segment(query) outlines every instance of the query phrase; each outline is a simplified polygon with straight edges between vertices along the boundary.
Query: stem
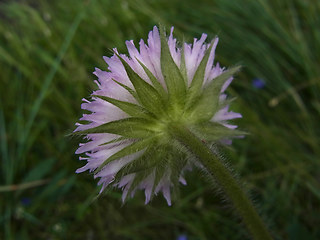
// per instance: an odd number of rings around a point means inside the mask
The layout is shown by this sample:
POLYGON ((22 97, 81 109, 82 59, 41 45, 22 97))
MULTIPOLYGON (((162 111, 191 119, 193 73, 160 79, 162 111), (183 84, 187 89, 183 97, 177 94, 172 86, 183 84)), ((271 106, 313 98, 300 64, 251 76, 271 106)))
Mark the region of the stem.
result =
POLYGON ((202 164, 208 171, 222 189, 229 199, 233 204, 238 213, 242 218, 248 229, 256 240, 273 240, 266 228, 263 222, 257 213, 252 204, 238 184, 236 180, 232 176, 230 172, 221 162, 215 154, 211 151, 209 147, 185 127, 178 124, 170 126, 169 130, 173 137, 188 148, 199 160, 202 164))
POLYGON ((38 180, 30 182, 18 184, 8 185, 4 186, 0 186, 0 193, 3 192, 8 192, 13 191, 22 190, 39 186, 44 185, 50 182, 50 179, 44 179, 42 180, 38 180))

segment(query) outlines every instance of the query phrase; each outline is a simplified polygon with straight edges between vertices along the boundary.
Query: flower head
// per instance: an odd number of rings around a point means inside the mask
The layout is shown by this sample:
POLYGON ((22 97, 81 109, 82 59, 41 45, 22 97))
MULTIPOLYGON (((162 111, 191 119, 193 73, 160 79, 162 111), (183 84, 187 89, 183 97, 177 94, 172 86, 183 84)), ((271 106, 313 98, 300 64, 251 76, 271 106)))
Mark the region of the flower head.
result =
POLYGON ((88 170, 94 173, 94 177, 99 179, 98 185, 102 185, 101 192, 108 186, 118 187, 123 190, 122 201, 135 194, 136 190, 141 189, 145 191, 145 200, 147 204, 155 194, 161 191, 167 202, 171 206, 171 189, 180 183, 187 184, 183 174, 194 166, 193 160, 188 157, 188 153, 171 137, 169 127, 172 123, 184 125, 191 131, 205 142, 212 143, 230 143, 230 138, 239 135, 235 125, 231 125, 228 121, 242 116, 229 110, 229 100, 224 92, 233 79, 232 75, 239 70, 238 66, 227 70, 220 67, 219 63, 214 64, 215 51, 218 41, 217 37, 210 43, 205 43, 207 35, 203 33, 200 39, 194 39, 193 44, 183 43, 180 48, 177 41, 173 36, 173 27, 168 38, 155 26, 148 36, 147 44, 142 39, 139 43, 139 51, 131 40, 126 42, 129 55, 119 54, 116 48, 112 57, 103 57, 108 66, 108 70, 104 71, 96 68, 94 73, 97 77, 98 90, 93 92, 90 100, 84 99, 81 108, 90 112, 84 114, 75 132, 85 135, 87 141, 81 144, 75 154, 81 154, 80 160, 84 160, 88 163, 75 172, 79 173, 88 170))

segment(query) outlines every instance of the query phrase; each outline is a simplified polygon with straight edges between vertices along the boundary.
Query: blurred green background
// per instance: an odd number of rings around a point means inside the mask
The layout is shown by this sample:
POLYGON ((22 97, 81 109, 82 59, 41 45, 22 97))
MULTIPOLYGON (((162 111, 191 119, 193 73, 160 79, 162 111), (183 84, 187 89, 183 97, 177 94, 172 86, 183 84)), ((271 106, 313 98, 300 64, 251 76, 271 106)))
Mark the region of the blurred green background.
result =
POLYGON ((320 0, 314 0, 228 0, 161 0, 104 0, 87 1, 73 0, 64 1, 18 0, 0 2, 0 156, 1 160, 0 191, 0 239, 178 239, 198 240, 249 239, 248 234, 238 218, 233 215, 231 207, 217 194, 213 194, 210 184, 196 170, 186 176, 188 186, 181 186, 180 196, 170 208, 160 195, 148 205, 144 206, 144 194, 140 193, 123 206, 120 200, 121 192, 116 190, 108 192, 97 198, 99 189, 89 173, 75 175, 75 170, 83 165, 74 154, 80 139, 65 136, 74 129, 74 124, 82 113, 80 108, 81 98, 88 97, 95 86, 94 66, 106 70, 102 55, 110 56, 113 46, 126 53, 124 40, 145 38, 154 25, 161 23, 167 27, 175 26, 176 37, 189 41, 205 32, 212 38, 217 34, 220 38, 216 58, 223 66, 242 65, 243 69, 233 82, 229 94, 237 98, 232 107, 243 114, 243 119, 236 121, 240 128, 251 133, 245 139, 235 140, 232 149, 226 150, 225 155, 235 172, 244 182, 244 186, 267 223, 276 239, 320 239, 320 46, 320 0))

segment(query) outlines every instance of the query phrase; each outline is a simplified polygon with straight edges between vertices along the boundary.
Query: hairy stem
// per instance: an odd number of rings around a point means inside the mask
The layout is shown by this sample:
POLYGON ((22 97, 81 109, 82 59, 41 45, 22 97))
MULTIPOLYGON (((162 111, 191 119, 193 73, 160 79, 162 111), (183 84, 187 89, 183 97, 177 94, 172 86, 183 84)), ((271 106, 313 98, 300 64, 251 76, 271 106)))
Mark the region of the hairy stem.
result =
POLYGON ((210 148, 191 132, 186 128, 178 124, 170 125, 170 132, 173 137, 185 146, 194 154, 215 180, 218 185, 220 186, 224 193, 227 197, 233 204, 238 213, 242 218, 248 229, 256 240, 272 240, 271 236, 267 230, 262 220, 257 213, 253 206, 251 202, 241 188, 230 172, 223 164, 216 155, 212 152, 210 148))

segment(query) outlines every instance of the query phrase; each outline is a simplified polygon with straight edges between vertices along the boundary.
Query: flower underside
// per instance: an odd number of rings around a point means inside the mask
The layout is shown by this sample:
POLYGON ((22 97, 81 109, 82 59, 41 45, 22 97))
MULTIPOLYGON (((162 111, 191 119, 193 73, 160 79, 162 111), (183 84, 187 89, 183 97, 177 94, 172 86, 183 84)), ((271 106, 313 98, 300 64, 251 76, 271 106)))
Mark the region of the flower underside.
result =
POLYGON ((185 126, 194 134, 207 143, 230 143, 230 138, 242 135, 242 132, 235 130, 237 126, 230 124, 229 120, 242 117, 239 113, 235 113, 228 110, 230 102, 224 92, 233 79, 232 75, 238 71, 239 67, 231 68, 227 70, 214 63, 215 49, 218 42, 218 37, 210 43, 205 43, 206 37, 204 33, 199 40, 195 39, 193 44, 183 43, 181 48, 177 47, 177 42, 172 35, 173 27, 168 39, 163 32, 154 27, 149 34, 147 45, 141 39, 139 52, 132 41, 126 41, 129 56, 118 53, 115 48, 113 57, 103 57, 108 65, 108 71, 96 69, 94 73, 98 78, 98 89, 91 94, 91 101, 83 99, 82 109, 89 111, 88 115, 84 114, 75 132, 86 136, 88 141, 80 145, 76 153, 85 155, 79 160, 86 160, 87 164, 77 170, 77 174, 87 170, 94 173, 94 178, 100 178, 98 184, 102 186, 100 193, 108 186, 117 187, 123 189, 122 200, 134 195, 137 189, 145 190, 146 204, 157 192, 162 192, 169 205, 171 205, 171 188, 176 187, 181 183, 185 185, 184 172, 192 169, 194 164, 185 148, 172 138, 169 129, 177 124, 185 126))

